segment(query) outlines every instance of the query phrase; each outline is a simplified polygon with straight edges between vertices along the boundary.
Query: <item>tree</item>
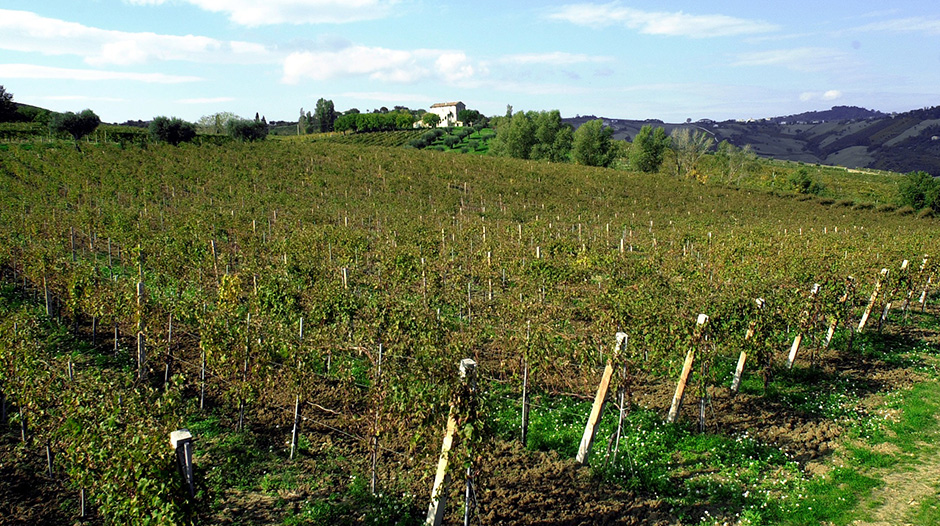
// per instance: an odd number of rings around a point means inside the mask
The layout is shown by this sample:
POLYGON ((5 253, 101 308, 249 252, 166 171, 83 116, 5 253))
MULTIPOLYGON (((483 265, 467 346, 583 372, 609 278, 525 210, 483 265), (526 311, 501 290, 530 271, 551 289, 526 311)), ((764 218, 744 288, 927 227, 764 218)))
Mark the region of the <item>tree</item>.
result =
POLYGON ((315 130, 322 133, 333 131, 336 117, 333 101, 320 98, 317 102, 314 114, 315 130))
POLYGON ((76 142, 83 137, 91 133, 97 128, 100 123, 100 119, 91 109, 86 109, 77 114, 70 112, 55 114, 50 121, 50 128, 55 133, 65 133, 72 136, 76 142))
POLYGON ((268 133, 268 129, 267 125, 259 121, 240 119, 235 119, 228 122, 228 132, 231 137, 237 140, 249 142, 265 139, 268 133))
POLYGON ((171 118, 164 116, 158 116, 153 119, 148 127, 150 136, 154 140, 167 143, 176 146, 183 142, 188 142, 195 138, 196 132, 196 128, 194 124, 175 117, 171 118))
MULTIPOLYGON (((513 115, 508 125, 504 127, 504 153, 511 157, 522 159, 526 159, 530 158, 533 147, 536 143, 535 133, 536 127, 530 115, 520 111, 513 115)), ((497 138, 501 134, 497 131, 497 138)))
POLYGON ((664 128, 658 127, 654 130, 651 125, 644 125, 634 139, 629 155, 630 163, 634 169, 647 173, 652 173, 658 171, 664 159, 665 150, 670 146, 670 139, 666 134, 664 128))
POLYGON ((707 152, 714 143, 713 137, 702 131, 694 131, 689 128, 676 128, 672 134, 672 147, 675 153, 675 171, 677 176, 693 177, 696 175, 694 170, 697 163, 707 152))
POLYGON ((741 178, 745 175, 748 165, 756 159, 756 155, 752 150, 750 145, 746 145, 742 148, 738 148, 726 140, 724 140, 717 146, 717 157, 721 162, 725 171, 726 181, 730 183, 739 183, 741 178))
POLYGON ((901 198, 901 204, 909 206, 919 210, 929 207, 936 211, 940 211, 940 182, 928 173, 923 171, 915 171, 907 174, 899 186, 899 191, 901 198))
POLYGON ((441 119, 439 115, 435 114, 436 113, 426 112, 422 117, 421 121, 427 126, 432 128, 436 128, 440 123, 441 119))
POLYGON ((534 159, 544 159, 553 162, 561 162, 566 161, 571 150, 573 138, 570 126, 562 123, 560 113, 557 109, 546 112, 539 112, 534 118, 535 132, 535 143, 532 148, 530 156, 534 159))
POLYGON ((239 119, 239 117, 233 113, 229 112, 219 112, 213 114, 202 116, 196 123, 197 128, 201 133, 212 134, 223 134, 228 132, 228 123, 233 120, 239 119))
POLYGON ((584 123, 576 129, 573 136, 572 153, 573 160, 579 164, 594 166, 606 167, 610 165, 613 159, 612 152, 612 138, 613 132, 612 128, 603 126, 603 119, 597 119, 584 123))
POLYGON ((0 122, 7 122, 16 120, 17 106, 13 101, 13 94, 6 91, 4 86, 0 85, 0 122))
POLYGON ((789 182, 797 193, 804 194, 817 194, 821 193, 823 189, 823 185, 817 181, 813 179, 809 172, 805 167, 801 167, 788 178, 789 182))
POLYGON ((465 109, 458 112, 457 119, 462 122, 464 126, 473 126, 482 122, 485 118, 478 110, 465 109))

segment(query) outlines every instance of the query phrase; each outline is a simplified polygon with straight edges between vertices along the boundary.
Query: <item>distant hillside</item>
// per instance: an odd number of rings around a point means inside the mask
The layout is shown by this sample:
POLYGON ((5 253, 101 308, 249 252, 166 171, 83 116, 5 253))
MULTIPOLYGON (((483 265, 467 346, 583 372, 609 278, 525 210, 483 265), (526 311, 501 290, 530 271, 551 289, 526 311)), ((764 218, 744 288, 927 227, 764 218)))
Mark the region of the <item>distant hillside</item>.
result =
MULTIPOLYGON (((853 168, 870 168, 903 172, 921 170, 940 176, 940 107, 918 110, 892 115, 856 107, 836 106, 830 110, 757 120, 716 122, 706 119, 691 123, 671 124, 656 120, 641 121, 604 118, 605 123, 615 129, 614 138, 631 140, 643 125, 663 126, 669 134, 677 127, 693 127, 713 135, 717 142, 725 140, 738 146, 750 145, 759 156, 777 159, 842 166, 853 168)), ((580 116, 563 120, 576 126, 597 117, 580 116)))

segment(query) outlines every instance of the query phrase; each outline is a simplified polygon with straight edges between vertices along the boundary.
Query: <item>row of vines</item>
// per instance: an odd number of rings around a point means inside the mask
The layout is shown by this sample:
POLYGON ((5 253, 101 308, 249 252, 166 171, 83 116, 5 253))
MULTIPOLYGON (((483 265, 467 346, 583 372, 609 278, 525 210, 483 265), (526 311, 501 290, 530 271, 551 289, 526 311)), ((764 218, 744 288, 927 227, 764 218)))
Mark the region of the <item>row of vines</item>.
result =
POLYGON ((0 153, 0 264, 5 289, 41 309, 10 309, 0 322, 0 379, 6 428, 36 451, 48 446, 76 488, 86 488, 107 521, 121 523, 147 517, 166 524, 194 520, 179 491, 165 440, 194 406, 218 408, 238 428, 278 419, 286 426, 296 399, 321 430, 335 429, 375 452, 386 483, 428 488, 451 395, 457 388, 456 364, 465 357, 476 360, 483 384, 518 393, 523 383, 539 392, 591 395, 618 330, 630 335, 622 358, 647 377, 674 383, 689 347, 702 341, 694 320, 703 312, 710 318, 698 382, 701 394, 731 385, 728 373, 743 349, 755 357, 744 374, 763 374, 769 383, 796 334, 806 334, 797 367, 811 362, 834 321, 838 343, 845 348, 883 267, 889 269, 877 310, 936 279, 936 262, 923 256, 936 253, 935 222, 730 189, 609 170, 316 142, 268 142, 180 148, 158 145, 146 149, 11 147, 0 153), (70 331, 75 340, 40 329, 55 320, 70 331))

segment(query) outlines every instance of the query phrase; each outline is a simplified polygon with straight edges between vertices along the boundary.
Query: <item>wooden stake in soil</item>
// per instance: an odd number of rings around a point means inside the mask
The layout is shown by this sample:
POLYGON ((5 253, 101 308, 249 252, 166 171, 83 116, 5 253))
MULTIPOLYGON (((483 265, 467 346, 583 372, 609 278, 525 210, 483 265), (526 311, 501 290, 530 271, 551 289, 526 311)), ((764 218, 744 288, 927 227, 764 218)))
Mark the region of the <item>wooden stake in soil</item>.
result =
MULTIPOLYGON (((846 289, 844 294, 839 298, 839 304, 844 308, 849 299, 849 298, 854 287, 854 278, 850 275, 846 281, 846 289)), ((834 335, 836 329, 840 319, 836 316, 831 320, 823 346, 824 349, 828 348, 834 335)), ((849 323, 847 319, 845 323, 849 323)))
POLYGON ((598 387, 592 408, 581 440, 576 458, 577 462, 583 465, 587 464, 590 453, 606 400, 610 382, 614 368, 614 362, 618 359, 620 351, 625 347, 627 340, 627 335, 621 331, 616 334, 616 345, 613 354, 608 360, 603 373, 601 381, 598 387))
POLYGON ((879 277, 877 279, 868 305, 865 310, 857 328, 857 332, 861 333, 865 327, 873 309, 882 285, 883 280, 887 278, 889 272, 887 268, 883 268, 880 273, 879 277))
MULTIPOLYGON (((669 423, 674 423, 678 416, 683 400, 685 390, 694 360, 695 349, 694 344, 688 351, 684 362, 683 367, 666 421, 669 423)), ((709 318, 706 314, 699 314, 697 321, 697 329, 701 329, 707 322, 709 318)))
MULTIPOLYGON (((800 333, 795 337, 788 357, 787 368, 792 369, 798 351, 803 337, 802 331, 807 327, 801 326, 800 329, 800 333)), ((815 302, 821 286, 818 283, 813 286, 811 293, 811 305, 810 310, 814 309, 815 302)))
MULTIPOLYGON (((731 394, 735 395, 739 392, 740 383, 747 355, 746 349, 742 349, 740 353, 731 387, 731 394)), ((745 336, 745 341, 749 341, 754 336, 757 320, 754 320, 750 325, 745 336)), ((765 301, 761 298, 757 298, 755 301, 760 310, 764 309, 765 301)), ((762 314, 758 313, 758 317, 762 314)))
MULTIPOLYGON (((425 524, 429 526, 442 526, 446 503, 446 487, 450 480, 448 469, 449 456, 453 446, 457 425, 457 417, 453 404, 450 409, 440 456, 431 495, 431 499, 425 524)), ((463 382, 468 383, 473 381, 476 371, 476 361, 467 358, 460 361, 460 376, 463 382)))

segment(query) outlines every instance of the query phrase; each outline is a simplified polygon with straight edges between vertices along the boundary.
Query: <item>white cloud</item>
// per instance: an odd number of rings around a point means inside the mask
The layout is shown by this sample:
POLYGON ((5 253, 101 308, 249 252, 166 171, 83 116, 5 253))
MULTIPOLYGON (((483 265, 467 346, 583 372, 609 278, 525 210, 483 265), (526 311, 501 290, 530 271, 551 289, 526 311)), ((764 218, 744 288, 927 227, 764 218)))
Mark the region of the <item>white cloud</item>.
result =
POLYGON ((856 28, 857 31, 887 31, 903 33, 922 33, 933 36, 940 35, 940 19, 936 18, 918 17, 911 17, 907 18, 901 18, 882 21, 869 24, 856 28))
POLYGON ((547 16, 551 19, 565 21, 578 25, 593 27, 604 27, 620 25, 637 30, 641 33, 654 35, 683 36, 696 38, 715 37, 762 33, 777 31, 779 26, 761 21, 744 19, 725 15, 695 15, 682 12, 661 12, 645 11, 623 6, 619 1, 605 4, 583 3, 564 5, 547 16))
POLYGON ((216 97, 212 98, 190 98, 177 100, 176 102, 182 104, 194 104, 198 105, 205 104, 211 104, 231 102, 237 100, 233 97, 216 97))
MULTIPOLYGON (((398 0, 207 0, 183 0, 208 12, 223 13, 234 23, 246 26, 256 26, 276 24, 295 24, 340 23, 379 19, 390 15, 398 0)), ((163 4, 165 0, 123 0, 127 3, 137 5, 156 5, 163 4)))
POLYGON ((110 97, 82 96, 84 95, 64 95, 60 96, 43 96, 33 97, 33 100, 60 101, 83 101, 106 102, 127 102, 127 99, 110 97))
POLYGON ((393 101, 397 104, 405 102, 422 104, 426 104, 432 102, 428 96, 411 93, 372 92, 347 92, 341 94, 341 97, 359 100, 366 100, 386 102, 393 101))
POLYGON ((199 77, 168 75, 160 73, 141 73, 121 72, 50 67, 28 64, 0 64, 0 78, 56 79, 60 80, 93 81, 126 80, 148 83, 171 84, 193 82, 205 80, 199 77))
POLYGON ((829 101, 837 100, 843 96, 842 92, 838 90, 829 90, 824 92, 805 92, 800 95, 799 99, 804 102, 816 100, 829 101))
POLYGON ((284 59, 282 82, 293 85, 304 79, 321 81, 335 78, 350 77, 365 77, 376 81, 402 84, 411 83, 436 76, 444 82, 453 83, 469 80, 477 72, 468 57, 461 52, 422 49, 410 51, 358 45, 354 45, 338 50, 307 51, 291 53, 284 59))
POLYGON ((72 22, 43 17, 31 12, 0 9, 0 49, 27 52, 36 52, 48 55, 75 55, 83 57, 85 62, 94 66, 116 65, 123 66, 158 61, 180 60, 211 63, 226 62, 267 62, 274 59, 262 45, 245 42, 226 42, 203 36, 185 35, 164 35, 148 32, 135 33, 95 28, 72 22))
POLYGON ((830 71, 843 68, 854 63, 852 57, 844 51, 827 48, 803 47, 805 48, 784 49, 750 52, 740 54, 733 65, 738 66, 777 66, 803 72, 811 72, 830 71))
POLYGON ((592 63, 609 62, 613 60, 611 57, 597 56, 563 52, 548 52, 546 53, 538 53, 516 54, 506 55, 499 60, 503 63, 527 65, 531 64, 562 65, 569 65, 585 63, 592 63))

